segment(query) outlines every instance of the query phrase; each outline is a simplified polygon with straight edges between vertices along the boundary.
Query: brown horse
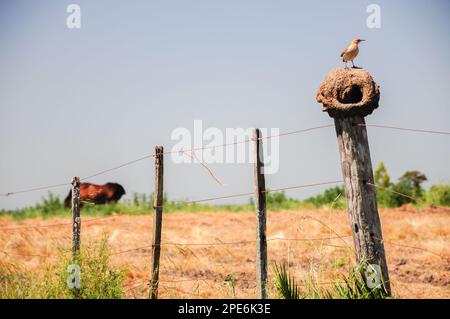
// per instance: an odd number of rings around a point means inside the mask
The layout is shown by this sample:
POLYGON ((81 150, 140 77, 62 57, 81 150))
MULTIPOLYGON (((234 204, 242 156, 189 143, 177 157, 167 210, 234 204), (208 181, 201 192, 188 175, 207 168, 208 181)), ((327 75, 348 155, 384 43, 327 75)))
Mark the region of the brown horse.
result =
MULTIPOLYGON (((114 183, 107 183, 103 185, 99 185, 88 183, 80 183, 80 206, 85 202, 97 204, 103 204, 112 202, 115 203, 126 193, 124 189, 120 184, 114 183)), ((64 201, 65 207, 71 207, 72 191, 71 189, 64 201)))

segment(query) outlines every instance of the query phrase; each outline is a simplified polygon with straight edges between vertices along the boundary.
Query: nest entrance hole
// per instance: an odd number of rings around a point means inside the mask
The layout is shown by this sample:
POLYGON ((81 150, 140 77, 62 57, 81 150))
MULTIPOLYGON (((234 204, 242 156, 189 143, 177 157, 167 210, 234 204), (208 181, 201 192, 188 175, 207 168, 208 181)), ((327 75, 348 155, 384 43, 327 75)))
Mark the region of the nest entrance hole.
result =
POLYGON ((358 85, 354 84, 352 86, 345 89, 339 97, 339 102, 345 104, 353 104, 358 103, 362 100, 363 96, 361 89, 358 85))

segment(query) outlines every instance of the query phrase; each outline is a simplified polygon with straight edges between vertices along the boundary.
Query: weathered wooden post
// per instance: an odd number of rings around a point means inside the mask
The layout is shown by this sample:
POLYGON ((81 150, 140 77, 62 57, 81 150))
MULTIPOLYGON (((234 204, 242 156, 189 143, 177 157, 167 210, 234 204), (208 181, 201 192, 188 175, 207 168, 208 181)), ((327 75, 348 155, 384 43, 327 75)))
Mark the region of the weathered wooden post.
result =
POLYGON ((74 260, 78 257, 80 249, 80 236, 81 228, 80 205, 80 177, 74 177, 71 182, 72 186, 72 202, 71 200, 72 206, 72 227, 73 225, 72 234, 72 257, 74 260))
POLYGON ((161 244, 162 224, 163 202, 163 179, 164 165, 163 157, 164 151, 163 146, 155 146, 155 176, 154 205, 155 212, 154 217, 153 242, 152 247, 152 262, 151 266, 150 295, 150 299, 157 299, 158 294, 159 274, 160 256, 161 244))
POLYGON ((266 193, 265 184, 264 167, 262 137, 260 129, 255 129, 253 133, 254 147, 254 174, 256 206, 257 219, 256 236, 256 257, 257 285, 258 295, 260 299, 267 299, 267 251, 266 228, 266 193))
MULTIPOLYGON (((380 95, 379 87, 373 80, 371 76, 366 70, 360 69, 337 68, 331 71, 322 83, 317 94, 317 101, 323 104, 323 109, 334 119, 340 155, 341 165, 353 238, 358 262, 368 264, 375 271, 383 286, 386 293, 391 294, 388 270, 382 236, 381 225, 377 208, 377 202, 374 188, 366 184, 367 182, 374 183, 366 126, 358 124, 365 124, 364 117, 372 113, 378 105, 380 95)), ((367 278, 367 273, 363 273, 367 283, 374 278, 367 278)))

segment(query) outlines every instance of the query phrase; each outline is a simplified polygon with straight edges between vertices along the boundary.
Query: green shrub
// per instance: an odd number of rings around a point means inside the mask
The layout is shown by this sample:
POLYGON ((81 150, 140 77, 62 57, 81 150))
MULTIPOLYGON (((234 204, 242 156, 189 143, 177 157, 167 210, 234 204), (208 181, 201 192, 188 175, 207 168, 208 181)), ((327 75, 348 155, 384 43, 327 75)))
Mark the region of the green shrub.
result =
POLYGON ((316 278, 313 274, 308 274, 308 278, 302 282, 304 287, 301 291, 298 284, 292 275, 290 275, 284 264, 280 265, 275 264, 275 286, 279 296, 285 299, 298 299, 302 298, 313 299, 381 299, 388 298, 382 286, 369 288, 362 274, 367 268, 367 264, 362 263, 356 267, 350 269, 347 275, 343 274, 336 276, 331 288, 326 288, 320 285, 316 278))
POLYGON ((345 191, 343 186, 337 186, 332 188, 326 189, 323 194, 317 195, 306 199, 305 202, 313 204, 316 208, 320 208, 326 206, 333 208, 346 208, 345 191))
POLYGON ((30 272, 17 266, 4 263, 0 263, 0 299, 21 299, 25 298, 42 299, 68 299, 72 298, 91 299, 111 299, 123 297, 124 270, 112 268, 109 262, 110 254, 106 244, 106 240, 102 240, 100 244, 91 248, 82 250, 76 264, 80 267, 81 273, 81 284, 79 289, 69 287, 67 281, 71 274, 68 270, 68 266, 72 264, 72 261, 68 254, 62 254, 60 266, 46 266, 40 271, 30 272))
POLYGON ((366 270, 368 266, 362 262, 358 267, 354 268, 349 271, 348 275, 341 275, 340 279, 336 280, 331 290, 327 290, 326 292, 331 298, 338 299, 383 299, 388 298, 382 286, 377 287, 369 288, 362 274, 366 270))
POLYGON ((110 255, 106 239, 103 239, 96 249, 92 249, 82 250, 80 255, 74 264, 78 265, 81 270, 81 284, 79 289, 75 288, 69 288, 67 284, 68 272, 68 267, 73 263, 71 259, 67 259, 63 268, 59 273, 59 283, 64 287, 63 291, 65 296, 69 298, 90 299, 119 299, 123 294, 124 271, 120 269, 115 269, 111 268, 109 263, 110 255))
POLYGON ((279 264, 275 263, 274 268, 276 284, 276 288, 279 294, 279 296, 285 299, 300 299, 300 292, 297 284, 294 277, 290 275, 286 268, 286 264, 279 264))
POLYGON ((430 187, 430 188, 426 194, 426 198, 428 203, 433 204, 445 206, 450 206, 450 185, 446 184, 437 184, 430 187))

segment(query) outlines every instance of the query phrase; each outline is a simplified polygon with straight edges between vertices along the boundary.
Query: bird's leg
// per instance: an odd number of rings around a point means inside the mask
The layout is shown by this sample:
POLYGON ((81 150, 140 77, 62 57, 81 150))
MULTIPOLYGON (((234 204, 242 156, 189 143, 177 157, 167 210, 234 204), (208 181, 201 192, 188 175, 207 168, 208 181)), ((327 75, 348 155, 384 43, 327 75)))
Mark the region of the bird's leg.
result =
POLYGON ((348 68, 347 63, 347 61, 343 62, 345 63, 345 69, 347 69, 348 68))
POLYGON ((353 60, 351 60, 353 68, 356 68, 353 62, 353 60))

